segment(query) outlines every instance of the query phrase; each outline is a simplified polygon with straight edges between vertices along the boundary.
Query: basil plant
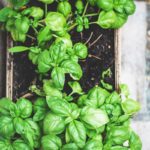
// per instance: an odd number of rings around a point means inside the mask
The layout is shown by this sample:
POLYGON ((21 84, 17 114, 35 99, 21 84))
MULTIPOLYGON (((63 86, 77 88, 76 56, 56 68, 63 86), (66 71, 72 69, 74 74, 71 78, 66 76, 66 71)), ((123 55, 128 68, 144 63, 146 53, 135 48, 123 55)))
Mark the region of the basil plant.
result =
POLYGON ((1 100, 0 98, 0 123, 0 147, 3 149, 9 149, 10 147, 15 150, 23 149, 30 150, 38 148, 40 148, 41 129, 40 128, 37 122, 33 121, 32 115, 33 111, 32 106, 33 108, 33 106, 32 102, 26 99, 22 98, 18 99, 16 103, 12 102, 11 100, 6 98, 2 98, 1 100))
POLYGON ((135 132, 131 129, 130 124, 130 120, 134 114, 138 112, 140 108, 140 104, 136 101, 131 99, 127 93, 128 89, 124 88, 127 85, 120 85, 122 91, 119 93, 115 91, 111 92, 99 86, 94 87, 86 93, 84 93, 79 83, 75 82, 77 81, 68 83, 73 91, 68 96, 64 93, 56 88, 52 87, 52 81, 48 80, 44 81, 43 89, 46 99, 42 98, 37 99, 34 104, 35 110, 35 115, 39 110, 39 116, 42 116, 35 122, 39 122, 42 126, 41 127, 43 132, 41 144, 43 150, 59 149, 66 149, 72 148, 76 150, 85 149, 95 149, 99 150, 100 149, 104 150, 113 149, 126 149, 130 148, 134 150, 137 146, 137 149, 141 150, 142 146, 141 140, 135 132), (75 103, 74 99, 77 93, 78 96, 77 103, 75 103), (128 145, 124 145, 125 141, 128 145), (70 100, 70 96, 72 97, 70 100))
POLYGON ((129 92, 128 88, 125 84, 120 85, 120 91, 114 91, 113 86, 109 84, 105 81, 105 77, 111 77, 110 68, 103 73, 99 84, 95 86, 86 93, 82 88, 79 81, 82 77, 83 73, 80 61, 84 61, 88 56, 88 41, 83 43, 79 41, 76 44, 72 39, 72 33, 81 32, 88 29, 94 24, 105 29, 114 29, 122 27, 130 15, 134 13, 136 8, 133 0, 77 0, 73 1, 65 0, 35 0, 36 6, 31 5, 30 0, 10 0, 10 5, 4 8, 0 9, 0 23, 1 29, 5 29, 11 36, 15 43, 14 47, 9 48, 9 52, 13 53, 24 52, 28 53, 28 58, 35 67, 35 71, 39 77, 37 82, 28 88, 34 96, 29 100, 24 97, 19 98, 15 101, 11 101, 8 97, 0 99, 0 149, 5 150, 92 150, 142 150, 142 144, 138 135, 134 132, 130 126, 130 120, 140 109, 140 104, 131 98, 129 92))

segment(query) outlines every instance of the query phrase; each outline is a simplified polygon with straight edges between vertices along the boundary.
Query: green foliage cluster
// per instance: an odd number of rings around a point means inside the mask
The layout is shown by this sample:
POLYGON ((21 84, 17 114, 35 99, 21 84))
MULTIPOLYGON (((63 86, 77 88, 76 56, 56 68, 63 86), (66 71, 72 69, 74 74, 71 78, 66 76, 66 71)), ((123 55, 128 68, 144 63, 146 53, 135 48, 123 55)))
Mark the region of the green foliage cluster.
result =
POLYGON ((120 28, 127 20, 128 16, 134 13, 135 7, 133 0, 86 0, 88 1, 76 0, 74 5, 68 0, 37 0, 45 5, 45 11, 40 7, 35 6, 29 7, 29 0, 10 0, 11 5, 0 10, 0 21, 3 26, 11 35, 12 39, 16 42, 20 42, 24 43, 27 39, 31 38, 31 46, 20 45, 10 48, 9 51, 13 53, 28 51, 28 58, 37 67, 36 71, 39 75, 43 85, 39 86, 35 85, 31 86, 30 90, 38 96, 33 102, 25 98, 21 98, 14 102, 7 98, 0 99, 0 149, 7 150, 32 150, 36 149, 49 150, 142 150, 142 144, 140 138, 130 127, 130 121, 134 114, 140 110, 140 105, 137 101, 130 99, 129 91, 126 85, 120 85, 120 92, 114 91, 113 86, 105 82, 105 78, 111 76, 110 68, 103 72, 99 85, 95 86, 85 94, 79 82, 83 74, 82 69, 79 63, 79 59, 85 59, 88 55, 88 47, 83 42, 73 43, 71 38, 70 31, 75 28, 77 32, 81 32, 85 29, 89 29, 92 24, 96 24, 103 28, 120 28), (57 11, 48 11, 49 4, 57 4, 57 11), (71 93, 67 94, 64 90, 66 83, 70 87, 71 93), (87 13, 89 5, 99 11, 87 13), (69 74, 72 80, 67 83, 65 74, 69 74), (98 19, 93 22, 93 17, 98 19), (32 32, 32 36, 28 34, 32 32))
POLYGON ((0 148, 5 149, 19 150, 20 148, 30 150, 37 149, 35 148, 46 150, 69 150, 67 149, 80 150, 80 149, 87 150, 141 150, 142 146, 140 139, 136 133, 131 129, 130 124, 130 120, 134 114, 140 110, 140 106, 138 102, 134 100, 132 100, 129 96, 128 90, 125 84, 120 85, 121 92, 117 93, 116 91, 110 92, 99 86, 93 87, 88 93, 84 93, 80 85, 77 81, 73 82, 69 82, 70 88, 72 88, 72 93, 68 96, 60 91, 56 88, 52 88, 50 79, 44 81, 43 89, 42 89, 45 96, 39 97, 32 104, 29 100, 22 98, 18 99, 16 103, 14 103, 10 100, 6 98, 2 98, 0 101, 0 148), (80 95, 76 101, 74 95, 80 95), (123 144, 126 142, 126 145, 123 144))

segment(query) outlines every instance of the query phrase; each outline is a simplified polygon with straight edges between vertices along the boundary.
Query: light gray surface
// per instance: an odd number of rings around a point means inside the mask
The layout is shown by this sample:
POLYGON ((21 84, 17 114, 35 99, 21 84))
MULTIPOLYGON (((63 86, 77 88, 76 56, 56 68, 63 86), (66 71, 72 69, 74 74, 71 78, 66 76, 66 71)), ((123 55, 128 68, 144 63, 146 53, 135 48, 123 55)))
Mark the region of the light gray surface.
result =
POLYGON ((127 23, 122 29, 122 34, 121 32, 122 40, 121 50, 122 56, 121 55, 122 61, 121 78, 121 82, 128 84, 131 91, 131 96, 135 99, 141 102, 142 108, 140 112, 133 122, 132 125, 134 129, 140 136, 142 140, 143 146, 142 150, 150 150, 150 108, 148 108, 148 101, 150 98, 147 93, 150 93, 150 86, 148 89, 148 85, 150 85, 150 80, 147 80, 148 75, 146 71, 148 68, 150 71, 150 69, 147 63, 147 58, 150 58, 150 53, 147 52, 147 47, 146 49, 147 41, 147 9, 146 2, 138 2, 136 3, 137 7, 137 11, 136 12, 133 16, 129 17, 129 19, 127 23))
MULTIPOLYGON (((126 83, 128 84, 131 91, 131 96, 135 99, 143 102, 143 101, 145 98, 145 72, 146 65, 145 67, 146 62, 145 58, 146 42, 146 29, 147 31, 146 22, 146 4, 142 2, 138 2, 137 5, 137 9, 136 13, 133 16, 129 17, 129 19, 127 23, 122 29, 122 55, 122 61, 121 78, 122 82, 126 83)), ((145 109, 145 104, 143 104, 143 112, 145 109)))

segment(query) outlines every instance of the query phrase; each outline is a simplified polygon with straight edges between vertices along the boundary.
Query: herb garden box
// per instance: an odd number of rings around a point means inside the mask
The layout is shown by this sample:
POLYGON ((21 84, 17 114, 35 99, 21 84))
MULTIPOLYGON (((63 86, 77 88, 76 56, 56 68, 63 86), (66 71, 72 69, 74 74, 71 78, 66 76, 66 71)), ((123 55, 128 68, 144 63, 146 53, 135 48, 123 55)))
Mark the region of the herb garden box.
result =
POLYGON ((136 8, 133 0, 120 1, 92 0, 79 0, 73 1, 63 0, 41 0, 33 1, 25 0, 21 1, 15 0, 10 0, 10 7, 6 7, 0 10, 0 20, 3 29, 8 30, 6 49, 10 52, 6 52, 6 98, 0 99, 0 141, 2 149, 6 149, 11 148, 15 150, 25 149, 30 150, 38 149, 45 150, 97 150, 116 150, 120 149, 125 150, 141 150, 142 145, 139 137, 130 127, 130 119, 140 108, 140 104, 134 100, 130 99, 129 90, 126 84, 119 85, 120 59, 120 53, 119 30, 115 30, 124 25, 127 20, 129 15, 133 14, 136 8))
MULTIPOLYGON (((81 83, 84 90, 86 91, 88 90, 95 85, 98 84, 102 74, 102 72, 109 68, 111 68, 112 74, 111 78, 108 79, 107 82, 112 84, 116 90, 118 87, 119 82, 120 62, 120 53, 119 46, 120 48, 119 34, 119 30, 109 30, 100 28, 96 25, 92 25, 89 30, 85 30, 82 34, 78 34, 73 31, 72 32, 73 38, 73 42, 87 42, 87 44, 90 48, 89 49, 89 56, 86 61, 80 62, 84 71, 84 74, 82 78, 80 83, 81 83)), ((37 76, 34 70, 35 68, 32 64, 28 59, 27 53, 19 54, 12 55, 12 54, 7 52, 5 55, 7 59, 6 60, 6 96, 12 98, 17 98, 23 96, 27 94, 28 96, 29 91, 28 89, 30 85, 32 85, 37 78, 37 76)), ((6 44, 7 49, 8 49, 14 45, 14 44, 9 34, 7 37, 7 46, 6 44)), ((35 4, 39 6, 43 6, 39 3, 34 3, 32 0, 31 3, 33 5, 35 4)), ((4 4, 7 2, 3 2, 4 4)))
MULTIPOLYGON (((94 55, 93 58, 89 57, 86 64, 84 62, 80 62, 85 69, 84 78, 80 81, 83 85, 85 90, 87 90, 96 84, 96 82, 99 82, 102 71, 107 70, 110 66, 112 73, 112 77, 107 81, 112 84, 113 84, 115 89, 119 89, 118 88, 120 77, 120 46, 120 37, 119 30, 104 30, 102 29, 100 30, 94 26, 92 30, 93 34, 95 35, 93 39, 91 40, 97 39, 98 35, 102 35, 102 36, 92 47, 89 51, 91 55, 94 55), (89 83, 85 83, 88 81, 89 79, 89 83)), ((7 53, 6 66, 6 96, 12 98, 16 99, 17 98, 25 95, 29 92, 28 87, 33 84, 32 83, 36 77, 36 74, 32 71, 34 67, 33 66, 29 61, 26 53, 22 54, 18 54, 12 55, 11 53, 7 53)), ((13 43, 9 36, 7 36, 7 49, 13 46, 13 43)), ((88 38, 88 35, 84 40, 85 42, 88 38)), ((77 40, 80 40, 80 36, 79 39, 77 40)))

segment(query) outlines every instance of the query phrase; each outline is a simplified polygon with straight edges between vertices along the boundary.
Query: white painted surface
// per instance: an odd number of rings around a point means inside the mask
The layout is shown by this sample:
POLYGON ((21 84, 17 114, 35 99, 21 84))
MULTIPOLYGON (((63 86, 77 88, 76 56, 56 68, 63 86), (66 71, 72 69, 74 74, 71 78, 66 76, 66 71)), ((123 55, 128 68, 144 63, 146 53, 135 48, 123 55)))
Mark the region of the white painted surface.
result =
POLYGON ((146 2, 138 2, 136 3, 137 7, 137 11, 133 16, 129 17, 129 19, 126 25, 122 28, 122 34, 121 32, 122 40, 121 38, 122 43, 121 48, 122 57, 121 55, 122 63, 121 61, 122 66, 121 73, 121 82, 124 83, 128 84, 131 91, 131 97, 141 102, 142 106, 142 111, 141 109, 140 115, 143 118, 132 122, 132 126, 136 132, 140 135, 141 138, 143 143, 143 147, 142 150, 150 150, 150 117, 148 114, 148 110, 149 112, 147 105, 146 92, 147 88, 146 77, 145 71, 146 73, 146 47, 147 41, 146 36, 147 24, 146 19, 147 15, 146 2), (148 117, 145 119, 146 115, 148 117))
POLYGON ((145 99, 145 95, 143 94, 145 90, 144 88, 145 82, 145 59, 146 39, 146 4, 142 2, 139 2, 135 5, 137 5, 137 9, 135 14, 134 15, 129 17, 129 19, 127 23, 122 29, 122 66, 121 81, 128 84, 130 89, 131 89, 131 95, 133 98, 141 101, 141 100, 145 99))

